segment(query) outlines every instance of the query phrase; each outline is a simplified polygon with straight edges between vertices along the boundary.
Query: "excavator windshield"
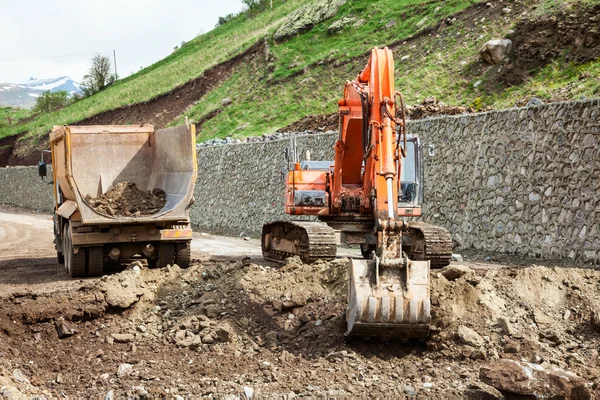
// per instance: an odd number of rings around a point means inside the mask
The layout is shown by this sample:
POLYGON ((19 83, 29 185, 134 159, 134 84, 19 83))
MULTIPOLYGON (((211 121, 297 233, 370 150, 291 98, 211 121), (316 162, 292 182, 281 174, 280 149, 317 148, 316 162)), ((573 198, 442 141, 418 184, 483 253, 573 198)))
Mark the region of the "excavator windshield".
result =
POLYGON ((420 204, 419 162, 418 145, 417 138, 411 138, 407 140, 406 154, 406 158, 402 159, 402 165, 400 181, 401 181, 401 193, 399 193, 399 202, 401 206, 408 207, 420 204))

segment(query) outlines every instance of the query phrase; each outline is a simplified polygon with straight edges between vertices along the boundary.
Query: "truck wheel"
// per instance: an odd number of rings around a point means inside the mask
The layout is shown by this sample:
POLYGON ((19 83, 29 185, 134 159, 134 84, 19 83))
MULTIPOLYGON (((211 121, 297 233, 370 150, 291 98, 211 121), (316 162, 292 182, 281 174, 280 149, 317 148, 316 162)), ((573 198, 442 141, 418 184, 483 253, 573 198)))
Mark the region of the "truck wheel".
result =
POLYGON ((163 268, 169 265, 174 264, 175 256, 175 247, 173 243, 159 243, 157 254, 154 260, 148 264, 155 268, 163 268))
POLYGON ((180 243, 176 243, 175 246, 176 253, 175 254, 175 262, 179 267, 185 269, 190 267, 191 261, 191 241, 180 243))
POLYGON ((88 271, 88 276, 93 277, 101 276, 103 272, 104 260, 103 247, 91 247, 87 249, 87 253, 88 261, 87 259, 88 271))
POLYGON ((76 278, 85 276, 86 256, 86 249, 81 247, 76 255, 73 248, 71 234, 68 223, 64 225, 64 233, 63 237, 64 239, 63 248, 65 251, 65 266, 68 272, 71 277, 76 278))

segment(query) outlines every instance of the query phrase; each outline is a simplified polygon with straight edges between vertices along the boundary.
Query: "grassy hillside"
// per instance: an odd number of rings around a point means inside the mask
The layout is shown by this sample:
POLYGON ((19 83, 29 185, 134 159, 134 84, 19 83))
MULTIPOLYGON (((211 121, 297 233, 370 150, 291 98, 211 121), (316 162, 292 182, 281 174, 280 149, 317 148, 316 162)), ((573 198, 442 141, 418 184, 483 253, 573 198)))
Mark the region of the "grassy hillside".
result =
POLYGON ((198 76, 209 67, 243 52, 259 41, 265 40, 268 48, 248 55, 246 61, 231 76, 194 103, 170 124, 181 124, 186 116, 193 122, 204 120, 198 140, 214 137, 242 137, 270 132, 310 114, 334 112, 345 80, 354 78, 366 61, 366 53, 374 46, 392 46, 396 60, 396 83, 409 105, 432 95, 449 104, 500 108, 522 104, 534 96, 546 101, 600 96, 600 63, 597 56, 574 60, 562 39, 547 43, 551 51, 547 62, 521 65, 518 59, 496 66, 488 66, 480 63, 478 50, 488 39, 508 37, 527 46, 537 46, 536 41, 544 32, 526 24, 528 20, 578 12, 585 8, 600 4, 600 0, 567 1, 549 0, 526 0, 522 2, 492 2, 492 7, 478 1, 438 0, 348 0, 334 17, 319 23, 306 32, 280 42, 273 41, 272 35, 292 11, 313 1, 309 0, 274 1, 274 7, 252 18, 243 15, 191 41, 168 57, 100 93, 57 112, 39 116, 29 122, 14 127, 0 127, 0 137, 26 131, 34 135, 46 133, 53 124, 75 122, 103 111, 150 99, 198 76), (332 34, 328 29, 336 21, 346 21, 342 30, 332 34), (231 97, 231 104, 224 106, 220 101, 231 97), (514 76, 519 75, 523 78, 515 83, 514 76))

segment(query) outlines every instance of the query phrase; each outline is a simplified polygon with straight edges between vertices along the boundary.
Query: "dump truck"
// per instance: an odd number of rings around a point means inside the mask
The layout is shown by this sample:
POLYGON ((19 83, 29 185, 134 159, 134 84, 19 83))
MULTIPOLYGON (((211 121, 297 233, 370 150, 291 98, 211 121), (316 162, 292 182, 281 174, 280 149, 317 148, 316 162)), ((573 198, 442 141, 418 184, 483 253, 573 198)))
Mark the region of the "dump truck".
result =
MULTIPOLYGON (((151 124, 125 126, 55 126, 50 134, 50 146, 55 207, 53 222, 58 263, 64 265, 71 277, 100 276, 107 266, 136 258, 147 259, 149 267, 163 267, 169 264, 176 264, 183 268, 189 267, 192 235, 189 213, 194 200, 193 194, 197 171, 195 144, 195 130, 193 125, 155 130, 151 124), (114 186, 124 182, 137 187, 141 193, 149 194, 160 192, 164 204, 162 208, 153 210, 151 215, 127 211, 127 215, 99 211, 91 201, 109 192, 114 186)), ((37 168, 43 180, 48 172, 43 156, 37 168)))

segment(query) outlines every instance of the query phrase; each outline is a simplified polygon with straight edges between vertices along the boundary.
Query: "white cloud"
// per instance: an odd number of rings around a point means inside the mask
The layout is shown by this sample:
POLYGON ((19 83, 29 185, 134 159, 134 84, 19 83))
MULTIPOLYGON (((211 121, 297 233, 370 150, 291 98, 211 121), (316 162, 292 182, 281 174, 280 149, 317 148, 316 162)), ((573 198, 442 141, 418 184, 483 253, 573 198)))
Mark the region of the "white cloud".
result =
POLYGON ((174 46, 192 39, 201 31, 206 32, 213 28, 219 16, 238 11, 243 7, 240 0, 201 1, 187 0, 168 1, 164 0, 114 0, 92 1, 60 0, 55 1, 35 0, 21 0, 2 5, 0 17, 0 37, 11 40, 0 40, 0 82, 23 82, 31 77, 44 78, 68 76, 79 82, 87 71, 92 55, 98 53, 112 57, 112 49, 116 49, 118 73, 123 76, 138 70, 140 66, 146 67, 170 54, 174 46), (42 57, 76 55, 72 57, 46 58, 42 57), (4 60, 28 59, 20 61, 6 61, 4 60))

